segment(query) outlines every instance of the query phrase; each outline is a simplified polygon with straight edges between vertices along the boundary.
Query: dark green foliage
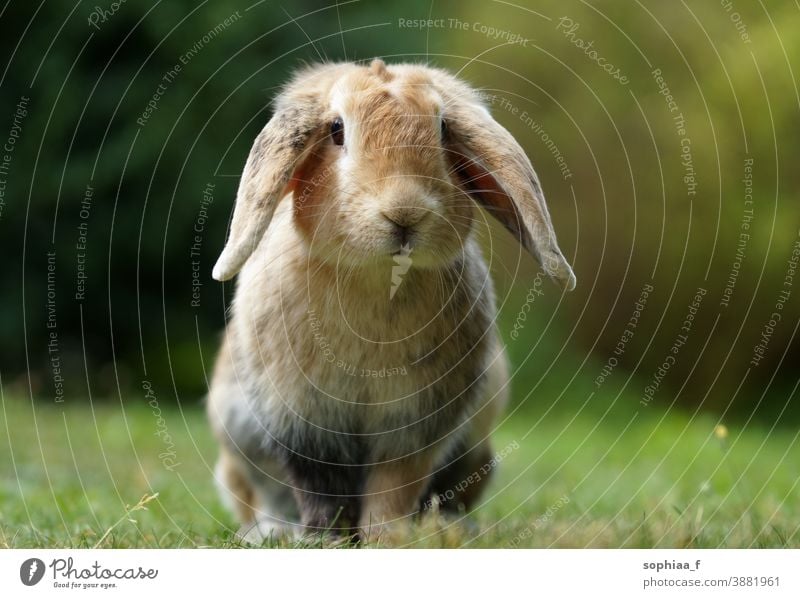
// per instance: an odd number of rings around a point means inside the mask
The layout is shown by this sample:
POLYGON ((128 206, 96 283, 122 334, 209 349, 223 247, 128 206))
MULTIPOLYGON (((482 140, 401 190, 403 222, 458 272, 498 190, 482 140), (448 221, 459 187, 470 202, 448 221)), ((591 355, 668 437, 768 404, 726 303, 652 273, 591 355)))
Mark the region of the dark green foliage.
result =
POLYGON ((674 344, 698 287, 707 290, 687 340, 653 398, 664 408, 673 404, 782 421, 798 413, 786 400, 797 380, 798 347, 794 341, 800 308, 799 278, 758 366, 749 363, 779 297, 800 224, 797 79, 800 17, 794 6, 737 5, 749 42, 720 3, 686 6, 652 2, 648 9, 620 3, 594 7, 581 3, 409 2, 291 3, 215 2, 127 0, 103 20, 95 10, 111 11, 111 3, 9 2, 1 15, 3 68, 0 140, 4 143, 17 115, 21 130, 10 160, 0 220, 5 282, 0 288, 0 375, 15 392, 54 399, 53 356, 58 358, 66 396, 114 396, 151 381, 163 399, 193 400, 204 394, 232 288, 210 280, 211 266, 222 247, 236 186, 250 143, 270 115, 270 99, 297 65, 322 58, 426 61, 453 69, 498 99, 492 103, 496 118, 517 136, 538 169, 565 253, 574 261, 579 287, 559 304, 555 287, 547 286, 518 341, 508 336, 537 270, 526 255, 517 271, 517 248, 506 238, 493 242, 501 265, 494 264, 501 292, 514 284, 515 292, 502 295, 502 331, 521 370, 515 381, 520 399, 537 384, 582 403, 594 389, 592 383, 568 385, 574 371, 582 369, 578 380, 593 381, 613 354, 645 283, 655 287, 635 331, 604 387, 631 387, 640 397, 674 344), (722 301, 736 259, 745 206, 744 160, 753 158, 753 219, 729 302, 722 301), (55 251, 55 329, 48 329, 47 287, 49 251, 55 251), (579 37, 628 78, 626 85, 605 72, 576 42, 579 37), (672 113, 651 71, 658 67, 679 108, 672 113), (681 142, 690 146, 695 180, 686 183, 681 142), (196 257, 190 256, 199 212, 207 210, 196 257), (85 259, 85 298, 76 300, 79 259, 85 259), (429 28, 400 27, 400 19, 440 19, 429 28), (563 14, 579 26, 570 37, 558 24, 563 14), (490 34, 483 26, 519 36, 524 42, 502 45, 510 36, 490 34), (86 227, 86 249, 76 249, 82 222, 86 227), (90 210, 80 213, 88 185, 92 190, 90 210), (57 333, 58 351, 48 352, 49 332, 57 333), (23 118, 15 108, 23 96, 30 98, 23 118), (676 115, 685 117, 685 135, 678 131, 676 115), (191 304, 199 281, 199 305, 191 304), (155 110, 145 112, 156 93, 155 110))

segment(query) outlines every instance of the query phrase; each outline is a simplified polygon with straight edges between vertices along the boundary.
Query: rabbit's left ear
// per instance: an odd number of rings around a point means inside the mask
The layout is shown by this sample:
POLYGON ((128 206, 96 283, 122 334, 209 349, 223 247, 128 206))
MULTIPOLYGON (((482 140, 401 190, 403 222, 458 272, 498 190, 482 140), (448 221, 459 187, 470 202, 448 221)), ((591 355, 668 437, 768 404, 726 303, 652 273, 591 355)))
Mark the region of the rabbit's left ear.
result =
POLYGON ((572 269, 559 248, 539 180, 525 152, 509 132, 494 120, 486 108, 478 101, 473 91, 452 77, 445 74, 437 87, 445 102, 444 115, 447 125, 447 138, 444 142, 451 164, 465 190, 483 206, 515 236, 525 249, 536 257, 547 274, 567 290, 575 289, 576 280, 572 269))
POLYGON ((319 124, 319 110, 315 95, 304 98, 293 97, 293 102, 278 106, 273 116, 256 138, 248 157, 239 185, 228 240, 212 271, 213 278, 220 281, 228 280, 237 274, 259 243, 271 220, 278 202, 285 191, 293 171, 298 164, 309 137, 319 124))
POLYGON ((305 156, 312 134, 320 128, 323 112, 322 99, 331 82, 346 65, 327 64, 309 68, 302 72, 292 81, 278 98, 273 116, 257 137, 250 151, 239 185, 229 236, 225 247, 213 269, 212 276, 219 281, 228 280, 237 274, 259 243, 271 220, 278 202, 286 191, 292 174, 305 156))

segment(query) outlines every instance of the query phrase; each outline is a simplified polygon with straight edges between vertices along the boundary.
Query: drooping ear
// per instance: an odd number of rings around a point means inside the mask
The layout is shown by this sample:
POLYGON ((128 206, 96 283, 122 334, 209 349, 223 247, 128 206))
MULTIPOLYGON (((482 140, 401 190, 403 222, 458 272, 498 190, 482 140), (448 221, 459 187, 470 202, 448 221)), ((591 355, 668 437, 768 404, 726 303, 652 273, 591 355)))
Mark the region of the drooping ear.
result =
POLYGON ((325 66, 308 70, 292 82, 277 100, 274 115, 258 135, 251 149, 239 184, 231 227, 226 245, 212 271, 213 278, 220 281, 228 280, 237 274, 259 243, 271 220, 278 202, 286 191, 293 171, 303 159, 312 134, 320 128, 323 110, 321 100, 326 80, 330 78, 330 69, 325 66))
POLYGON ((576 281, 573 271, 559 248, 539 180, 525 152, 509 132, 495 121, 471 89, 450 75, 438 72, 440 79, 438 87, 445 102, 444 115, 447 125, 447 137, 444 141, 453 170, 459 176, 461 185, 514 235, 525 249, 537 258, 547 274, 567 290, 574 289, 576 281))

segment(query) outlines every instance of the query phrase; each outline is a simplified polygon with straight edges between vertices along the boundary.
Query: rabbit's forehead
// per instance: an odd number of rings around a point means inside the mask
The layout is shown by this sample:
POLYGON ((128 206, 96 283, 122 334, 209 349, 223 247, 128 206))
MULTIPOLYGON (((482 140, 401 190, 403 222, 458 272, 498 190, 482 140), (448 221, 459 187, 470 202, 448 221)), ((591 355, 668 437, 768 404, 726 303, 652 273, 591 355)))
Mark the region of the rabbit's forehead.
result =
POLYGON ((380 77, 371 72, 356 72, 339 80, 331 90, 330 104, 333 111, 359 120, 379 114, 396 117, 405 115, 424 116, 440 116, 444 102, 429 77, 421 73, 391 75, 380 77))

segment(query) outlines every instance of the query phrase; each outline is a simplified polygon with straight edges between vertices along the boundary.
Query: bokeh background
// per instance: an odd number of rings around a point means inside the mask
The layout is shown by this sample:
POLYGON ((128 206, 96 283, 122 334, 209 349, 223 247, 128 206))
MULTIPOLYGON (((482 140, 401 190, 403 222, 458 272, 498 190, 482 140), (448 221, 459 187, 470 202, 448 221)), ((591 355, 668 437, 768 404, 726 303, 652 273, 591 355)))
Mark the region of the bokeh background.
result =
MULTIPOLYGON (((6 2, 1 9, 0 140, 8 146, 0 157, 0 236, 4 264, 0 298, 0 385, 4 398, 63 408, 111 403, 115 409, 149 402, 143 384, 156 391, 161 408, 199 409, 234 287, 211 280, 211 268, 224 242, 239 176, 252 140, 269 117, 274 92, 300 64, 321 60, 384 60, 428 63, 454 70, 493 99, 492 112, 526 149, 542 181, 562 248, 575 268, 579 285, 571 295, 537 281, 538 265, 497 228, 493 236, 493 272, 502 306, 498 325, 515 364, 513 417, 523 421, 543 412, 627 422, 629 416, 703 418, 713 424, 794 434, 798 423, 800 275, 794 275, 800 239, 800 93, 798 89, 800 9, 795 2, 524 2, 431 0, 394 2, 220 1, 98 2, 6 2)), ((797 457, 794 440, 785 449, 797 457)))

